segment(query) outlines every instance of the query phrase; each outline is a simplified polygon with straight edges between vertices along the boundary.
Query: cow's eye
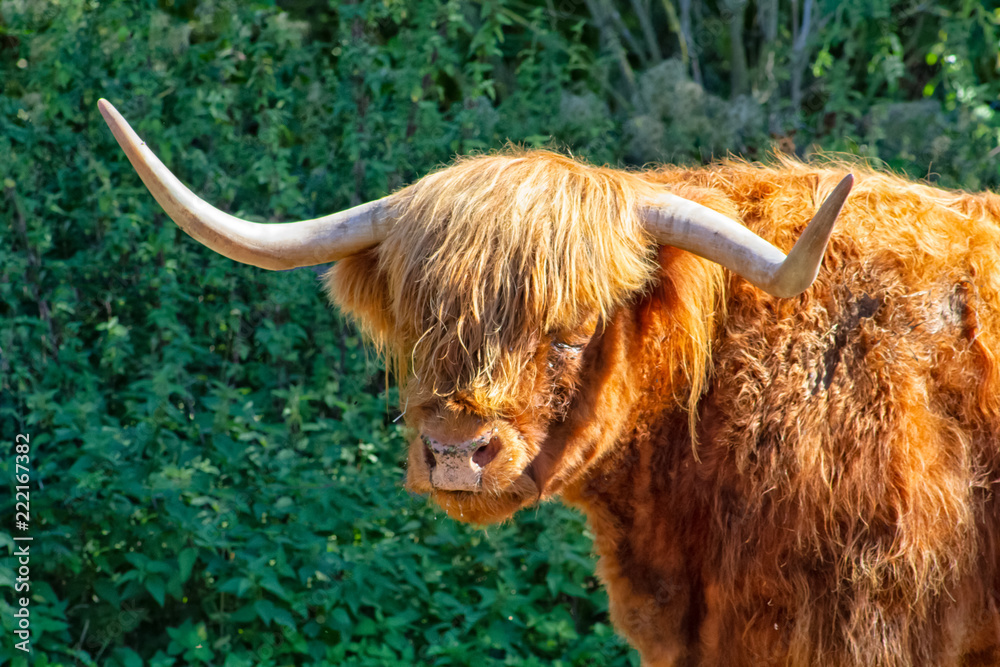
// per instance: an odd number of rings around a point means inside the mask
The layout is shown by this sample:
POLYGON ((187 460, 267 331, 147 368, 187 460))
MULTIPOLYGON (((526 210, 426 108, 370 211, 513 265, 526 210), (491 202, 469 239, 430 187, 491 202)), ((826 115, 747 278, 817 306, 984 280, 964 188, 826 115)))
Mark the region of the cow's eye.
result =
POLYGON ((585 346, 585 343, 578 344, 574 344, 562 341, 555 341, 551 344, 554 348, 560 351, 578 352, 582 351, 585 346))

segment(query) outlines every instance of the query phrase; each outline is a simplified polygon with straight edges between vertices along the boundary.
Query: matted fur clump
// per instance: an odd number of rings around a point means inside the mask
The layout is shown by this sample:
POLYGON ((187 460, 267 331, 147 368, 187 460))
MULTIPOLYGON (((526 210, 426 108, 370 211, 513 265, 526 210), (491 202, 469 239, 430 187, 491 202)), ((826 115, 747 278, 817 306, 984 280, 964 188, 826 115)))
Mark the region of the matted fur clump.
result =
POLYGON ((604 317, 641 291, 657 269, 651 241, 638 220, 638 204, 650 186, 640 177, 623 171, 587 166, 555 153, 510 151, 502 154, 465 158, 395 194, 396 224, 386 240, 367 254, 340 262, 328 275, 329 292, 342 308, 370 327, 369 333, 394 364, 401 381, 411 374, 421 388, 441 397, 459 393, 485 411, 503 412, 524 407, 533 386, 531 362, 543 337, 555 337, 596 317, 604 317), (378 285, 370 281, 371 272, 358 271, 357 262, 377 263, 378 285), (370 277, 363 285, 357 280, 362 274, 370 277))

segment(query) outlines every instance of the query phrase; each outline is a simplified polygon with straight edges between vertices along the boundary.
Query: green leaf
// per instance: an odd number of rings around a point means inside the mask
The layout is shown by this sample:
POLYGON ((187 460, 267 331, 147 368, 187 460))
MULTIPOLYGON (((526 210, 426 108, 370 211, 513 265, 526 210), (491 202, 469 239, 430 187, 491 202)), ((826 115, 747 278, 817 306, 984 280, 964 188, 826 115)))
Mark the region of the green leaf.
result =
POLYGON ((270 625, 274 618, 276 609, 274 604, 270 600, 264 599, 260 599, 255 602, 254 605, 255 610, 259 617, 264 621, 265 625, 270 625))
POLYGON ((165 582, 160 577, 150 577, 144 581, 145 587, 156 601, 161 607, 164 605, 165 597, 165 582))
POLYGON ((114 657, 122 667, 143 667, 143 661, 140 655, 130 648, 126 647, 117 648, 113 653, 114 657))
POLYGON ((119 606, 120 601, 117 589, 113 582, 108 579, 97 579, 94 583, 94 591, 98 596, 109 603, 113 606, 119 606))
POLYGON ((233 577, 219 587, 220 592, 232 593, 241 598, 243 597, 254 588, 253 582, 249 579, 245 577, 233 577))
POLYGON ((178 560, 180 576, 180 582, 184 584, 190 577, 193 566, 197 559, 197 549, 191 548, 184 548, 178 556, 178 560))

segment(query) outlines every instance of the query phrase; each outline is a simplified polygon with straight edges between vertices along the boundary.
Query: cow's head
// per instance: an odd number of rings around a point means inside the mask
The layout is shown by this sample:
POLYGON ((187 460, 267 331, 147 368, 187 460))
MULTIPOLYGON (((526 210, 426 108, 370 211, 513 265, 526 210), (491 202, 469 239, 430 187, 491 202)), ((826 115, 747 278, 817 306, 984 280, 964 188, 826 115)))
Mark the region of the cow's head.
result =
POLYGON ((831 194, 787 257, 778 249, 720 213, 666 192, 638 174, 589 166, 548 152, 510 153, 461 160, 384 199, 316 220, 274 225, 251 223, 221 212, 195 196, 172 175, 106 101, 99 108, 143 181, 166 211, 189 235, 227 257, 267 269, 285 269, 337 261, 326 277, 331 297, 360 324, 394 366, 401 385, 401 407, 413 434, 409 452, 408 487, 430 495, 453 517, 481 523, 499 520, 550 492, 552 478, 576 473, 601 454, 592 450, 596 436, 585 428, 590 411, 601 409, 587 389, 608 367, 614 314, 646 289, 657 273, 656 246, 673 246, 718 263, 775 296, 792 296, 806 289, 815 278, 836 216, 852 184, 849 176, 831 194))

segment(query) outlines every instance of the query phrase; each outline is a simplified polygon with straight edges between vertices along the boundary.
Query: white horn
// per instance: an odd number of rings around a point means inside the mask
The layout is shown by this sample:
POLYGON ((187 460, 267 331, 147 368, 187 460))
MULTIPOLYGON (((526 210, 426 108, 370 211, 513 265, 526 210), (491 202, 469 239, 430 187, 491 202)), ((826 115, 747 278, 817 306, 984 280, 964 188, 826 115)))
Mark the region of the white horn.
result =
POLYGON ((816 278, 835 221, 853 185, 853 175, 847 175, 834 189, 821 206, 787 257, 780 250, 739 223, 707 207, 668 193, 658 194, 644 205, 642 216, 646 228, 658 243, 683 249, 722 265, 761 289, 777 297, 793 297, 807 289, 816 278))
POLYGON ((356 253, 378 243, 384 239, 391 220, 386 211, 387 197, 334 214, 306 221, 278 224, 262 224, 241 219, 219 210, 195 195, 172 174, 145 144, 111 104, 102 98, 97 105, 119 144, 144 183, 169 216, 188 234, 213 250, 233 260, 271 270, 282 270, 331 262, 356 253))

